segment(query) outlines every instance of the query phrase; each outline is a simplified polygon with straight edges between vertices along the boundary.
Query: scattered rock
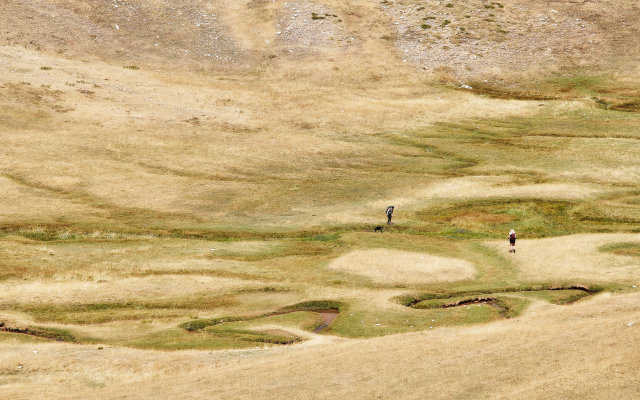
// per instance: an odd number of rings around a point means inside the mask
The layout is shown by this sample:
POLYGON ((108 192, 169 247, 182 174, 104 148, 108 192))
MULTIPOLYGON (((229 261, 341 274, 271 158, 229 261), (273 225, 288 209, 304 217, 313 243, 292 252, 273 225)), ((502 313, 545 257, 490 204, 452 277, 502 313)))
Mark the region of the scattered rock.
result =
POLYGON ((277 24, 277 42, 287 46, 288 52, 302 55, 311 54, 322 49, 350 46, 352 40, 344 35, 344 29, 338 16, 333 11, 323 4, 303 0, 295 2, 286 2, 277 24))
POLYGON ((551 16, 544 15, 545 11, 524 2, 515 6, 497 6, 497 2, 488 5, 480 1, 461 2, 456 5, 456 12, 452 13, 445 2, 437 0, 422 0, 423 7, 416 9, 414 2, 383 2, 381 8, 391 19, 397 37, 396 46, 403 59, 419 68, 431 70, 446 79, 460 79, 464 77, 476 77, 499 70, 523 71, 529 67, 535 68, 542 62, 557 57, 570 58, 581 63, 587 62, 596 65, 601 62, 601 57, 592 57, 587 61, 587 55, 598 54, 599 42, 588 42, 597 31, 595 25, 579 19, 568 10, 554 10, 551 16))

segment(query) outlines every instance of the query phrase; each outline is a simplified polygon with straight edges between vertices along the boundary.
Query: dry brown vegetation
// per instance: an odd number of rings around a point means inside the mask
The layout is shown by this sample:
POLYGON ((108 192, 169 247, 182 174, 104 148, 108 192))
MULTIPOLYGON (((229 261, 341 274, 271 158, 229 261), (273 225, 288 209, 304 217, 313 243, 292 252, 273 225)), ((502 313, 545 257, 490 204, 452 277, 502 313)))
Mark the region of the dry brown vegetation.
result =
POLYGON ((640 175, 640 78, 638 5, 624 0, 583 1, 319 1, 0 0, 0 388, 5 396, 20 398, 597 398, 633 398, 638 392, 639 271, 640 175), (390 204, 395 204, 394 224, 374 234, 390 204), (519 235, 517 254, 507 253, 506 234, 513 227, 519 235), (322 313, 339 313, 327 327, 322 313))

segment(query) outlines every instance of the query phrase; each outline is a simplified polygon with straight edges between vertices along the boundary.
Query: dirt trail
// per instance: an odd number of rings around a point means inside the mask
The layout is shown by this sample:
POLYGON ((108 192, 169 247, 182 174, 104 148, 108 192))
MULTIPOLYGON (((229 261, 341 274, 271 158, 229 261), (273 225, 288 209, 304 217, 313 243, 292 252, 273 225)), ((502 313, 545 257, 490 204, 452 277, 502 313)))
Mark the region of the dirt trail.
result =
POLYGON ((322 310, 316 311, 320 316, 322 319, 323 323, 317 327, 314 331, 314 333, 318 333, 320 332, 329 326, 338 315, 340 310, 336 309, 329 309, 327 310, 322 310))

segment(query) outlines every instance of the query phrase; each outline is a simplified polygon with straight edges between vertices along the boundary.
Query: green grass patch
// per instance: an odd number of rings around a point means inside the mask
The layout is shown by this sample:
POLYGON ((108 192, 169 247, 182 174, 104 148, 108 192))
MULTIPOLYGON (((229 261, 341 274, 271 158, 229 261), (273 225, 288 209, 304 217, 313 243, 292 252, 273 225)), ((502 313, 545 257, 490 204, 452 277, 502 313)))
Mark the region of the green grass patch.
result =
POLYGON ((283 307, 275 311, 251 316, 230 316, 207 319, 201 319, 197 318, 179 325, 180 328, 190 332, 202 330, 209 327, 238 322, 243 322, 261 320, 268 318, 306 311, 317 312, 329 310, 337 310, 339 312, 345 309, 346 304, 338 301, 326 300, 319 300, 317 301, 307 301, 283 307))
MULTIPOLYGON (((473 93, 494 98, 504 99, 525 100, 554 100, 559 98, 559 96, 552 93, 546 93, 535 88, 514 87, 507 88, 480 81, 470 81, 469 85, 473 87, 473 93)), ((487 22, 494 22, 490 19, 486 19, 487 22)))
MULTIPOLYGON (((565 286, 539 285, 522 286, 495 288, 488 290, 472 290, 456 292, 432 292, 415 295, 409 294, 397 297, 396 301, 408 307, 423 310, 444 310, 464 308, 471 309, 485 305, 496 309, 500 317, 507 318, 513 318, 518 316, 528 307, 531 298, 543 300, 555 304, 569 304, 586 297, 602 291, 606 288, 595 285, 589 287, 571 285, 565 286)), ((466 323, 469 321, 465 320, 460 323, 466 323)), ((455 320, 448 322, 454 324, 455 320)))
POLYGON ((554 304, 562 305, 569 304, 591 295, 590 293, 580 290, 565 289, 567 290, 553 290, 514 292, 515 295, 535 298, 541 300, 554 304))
POLYGON ((346 308, 346 304, 342 302, 330 300, 316 300, 312 301, 308 301, 299 303, 281 308, 279 311, 289 312, 290 311, 314 311, 336 309, 342 312, 346 308))
MULTIPOLYGON (((287 326, 312 331, 323 323, 320 317, 316 312, 296 311, 289 309, 283 309, 278 311, 251 317, 227 317, 208 319, 197 319, 183 323, 178 326, 188 332, 202 332, 227 340, 247 342, 278 344, 291 344, 303 340, 296 335, 281 329, 263 329, 262 326, 269 325, 287 326)), ((299 307, 313 309, 312 305, 307 304, 299 307)), ((320 304, 327 304, 324 302, 316 302, 320 304)))
POLYGON ((636 100, 629 101, 625 101, 618 103, 609 105, 608 109, 617 111, 634 112, 640 112, 640 99, 636 100))
POLYGON ((443 308, 447 308, 460 306, 468 304, 481 303, 489 303, 497 301, 495 297, 466 297, 462 297, 442 298, 437 298, 424 300, 412 305, 413 308, 420 309, 443 308))
POLYGON ((302 341, 300 337, 284 330, 274 329, 259 331, 244 330, 240 329, 219 330, 211 329, 212 328, 204 330, 204 332, 213 336, 227 338, 239 341, 255 343, 264 343, 284 345, 291 344, 302 341))
POLYGON ((265 325, 274 325, 297 328, 312 332, 318 325, 322 323, 322 319, 318 313, 314 311, 296 311, 279 314, 274 314, 259 318, 225 324, 224 326, 220 326, 221 330, 227 328, 234 329, 257 329, 265 325))
POLYGON ((223 317, 208 319, 196 319, 180 324, 179 327, 185 330, 190 332, 197 331, 204 329, 208 327, 217 325, 228 322, 244 321, 250 318, 248 317, 237 317, 231 316, 229 317, 223 317))
POLYGON ((238 340, 232 337, 218 336, 201 331, 191 332, 186 332, 180 328, 175 328, 147 334, 144 337, 133 340, 119 341, 113 344, 142 349, 171 350, 203 349, 210 350, 238 349, 255 347, 255 342, 238 340))
POLYGON ((320 235, 315 235, 310 237, 302 238, 299 240, 306 241, 318 241, 323 242, 334 241, 339 239, 341 235, 339 234, 318 234, 320 235))
POLYGON ((359 307, 348 313, 341 314, 331 325, 330 334, 353 338, 367 338, 414 331, 422 331, 441 327, 481 323, 485 323, 503 318, 500 313, 500 308, 485 304, 479 304, 472 307, 461 307, 424 309, 420 310, 409 308, 404 311, 384 311, 359 307))
POLYGON ((37 326, 28 326, 23 328, 4 326, 2 328, 4 332, 29 336, 50 340, 69 342, 76 342, 76 339, 68 330, 56 328, 37 326))
POLYGON ((640 257, 640 243, 636 242, 620 242, 622 243, 617 243, 603 246, 599 247, 598 251, 619 255, 636 257, 640 257))
POLYGON ((632 112, 638 112, 640 108, 640 88, 636 85, 630 85, 626 82, 622 82, 611 76, 602 74, 578 73, 563 74, 533 81, 528 80, 515 85, 504 86, 493 82, 475 81, 470 83, 476 93, 496 98, 511 99, 535 100, 572 99, 590 97, 600 106, 605 109, 632 112))
POLYGON ((547 88, 558 90, 556 91, 564 93, 571 92, 576 92, 582 94, 588 94, 602 91, 610 80, 610 78, 604 75, 577 75, 573 76, 550 78, 544 83, 547 88))
POLYGON ((418 309, 443 309, 463 307, 468 309, 474 307, 478 307, 482 305, 486 305, 495 308, 500 316, 506 318, 511 318, 516 317, 522 313, 530 303, 527 300, 519 297, 482 295, 480 296, 465 296, 424 300, 419 302, 411 307, 418 309))
POLYGON ((551 299, 554 299, 574 296, 578 292, 584 293, 590 295, 596 294, 606 290, 614 290, 616 286, 586 285, 570 285, 536 284, 486 288, 478 288, 469 290, 457 291, 435 291, 416 294, 407 294, 396 297, 395 301, 407 307, 414 307, 418 304, 422 303, 421 308, 433 308, 429 306, 455 305, 467 299, 471 299, 489 298, 494 299, 503 295, 512 295, 522 293, 528 293, 535 294, 539 292, 542 297, 546 296, 551 299), (568 292, 564 294, 561 292, 568 292))
POLYGON ((34 326, 30 326, 28 329, 28 334, 29 334, 43 338, 52 340, 70 342, 75 342, 76 338, 67 330, 63 329, 46 327, 34 326))
POLYGON ((419 220, 431 223, 441 234, 472 238, 492 237, 497 238, 505 237, 509 230, 513 227, 518 232, 526 232, 527 237, 545 237, 573 233, 570 211, 575 204, 565 201, 538 200, 526 199, 484 199, 479 200, 452 202, 433 206, 417 212, 415 216, 419 220))
POLYGON ((223 295, 209 293, 200 293, 191 295, 171 297, 142 301, 72 304, 22 304, 12 306, 17 310, 30 314, 36 321, 45 322, 51 322, 82 325, 115 321, 180 317, 194 310, 210 310, 228 307, 238 304, 233 296, 244 293, 240 292, 223 295))
POLYGON ((49 340, 44 338, 19 333, 0 331, 0 343, 6 342, 19 343, 41 343, 46 342, 49 340))

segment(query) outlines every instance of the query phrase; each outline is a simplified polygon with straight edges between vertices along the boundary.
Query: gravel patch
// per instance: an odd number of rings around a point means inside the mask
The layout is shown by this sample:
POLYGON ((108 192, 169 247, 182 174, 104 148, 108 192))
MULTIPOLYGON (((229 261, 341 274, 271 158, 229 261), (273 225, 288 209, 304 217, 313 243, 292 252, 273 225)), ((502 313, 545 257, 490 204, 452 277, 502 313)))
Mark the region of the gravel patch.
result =
POLYGON ((286 2, 277 21, 277 37, 276 42, 287 52, 296 55, 312 54, 323 49, 335 49, 348 46, 353 43, 353 39, 348 37, 343 26, 341 16, 325 5, 308 1, 286 2))
POLYGON ((548 65, 558 65, 559 61, 588 65, 598 64, 598 60, 589 54, 594 54, 602 42, 592 24, 569 12, 556 10, 551 6, 546 8, 532 7, 522 2, 489 3, 485 1, 473 0, 462 3, 433 0, 423 0, 406 5, 395 3, 384 3, 380 6, 391 18, 397 37, 396 45, 404 60, 426 70, 445 71, 460 80, 484 75, 495 76, 504 71, 522 71, 534 68, 544 68, 548 65))

